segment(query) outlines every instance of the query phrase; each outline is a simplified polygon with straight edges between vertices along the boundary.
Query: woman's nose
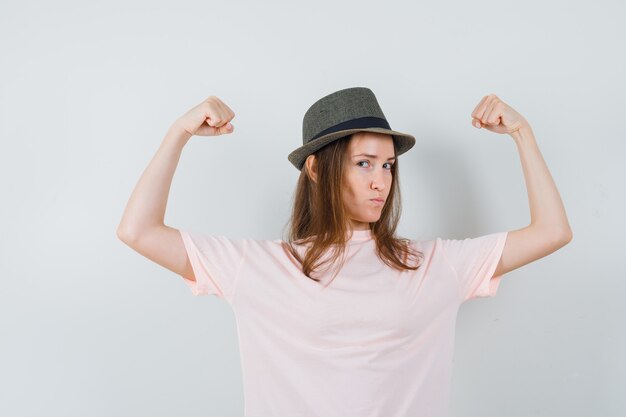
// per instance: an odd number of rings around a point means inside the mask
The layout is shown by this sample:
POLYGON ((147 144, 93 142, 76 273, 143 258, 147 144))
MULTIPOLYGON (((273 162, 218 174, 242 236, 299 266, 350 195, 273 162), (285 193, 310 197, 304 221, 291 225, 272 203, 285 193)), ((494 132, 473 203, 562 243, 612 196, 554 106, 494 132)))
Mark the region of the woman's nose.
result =
POLYGON ((372 188, 379 189, 384 189, 384 181, 381 175, 375 175, 371 182, 372 188))

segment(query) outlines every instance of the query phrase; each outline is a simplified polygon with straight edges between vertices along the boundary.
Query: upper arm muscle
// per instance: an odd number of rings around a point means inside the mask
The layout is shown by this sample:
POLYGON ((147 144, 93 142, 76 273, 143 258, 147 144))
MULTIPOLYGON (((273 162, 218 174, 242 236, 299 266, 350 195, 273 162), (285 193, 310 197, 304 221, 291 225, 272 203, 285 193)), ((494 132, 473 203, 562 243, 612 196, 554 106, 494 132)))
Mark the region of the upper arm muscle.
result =
POLYGON ((548 232, 534 226, 528 226, 524 228, 508 232, 504 249, 497 267, 494 273, 494 277, 504 274, 548 255, 559 249, 570 241, 548 232))
POLYGON ((181 234, 178 229, 164 225, 154 227, 137 234, 135 238, 131 239, 122 239, 126 244, 139 253, 162 266, 190 280, 195 281, 195 276, 188 258, 181 234))

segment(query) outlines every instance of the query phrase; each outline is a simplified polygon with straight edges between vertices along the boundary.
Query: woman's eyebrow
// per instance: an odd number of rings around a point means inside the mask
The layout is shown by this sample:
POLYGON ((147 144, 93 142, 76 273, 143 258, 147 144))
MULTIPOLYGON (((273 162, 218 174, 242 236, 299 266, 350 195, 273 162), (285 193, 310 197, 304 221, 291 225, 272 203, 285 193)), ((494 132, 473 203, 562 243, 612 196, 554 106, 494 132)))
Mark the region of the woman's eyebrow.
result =
MULTIPOLYGON (((363 156, 375 159, 379 157, 377 155, 367 154, 361 153, 363 154, 352 155, 354 156, 352 157, 363 156)), ((396 158, 395 156, 387 159, 388 161, 391 160, 395 160, 396 158)))

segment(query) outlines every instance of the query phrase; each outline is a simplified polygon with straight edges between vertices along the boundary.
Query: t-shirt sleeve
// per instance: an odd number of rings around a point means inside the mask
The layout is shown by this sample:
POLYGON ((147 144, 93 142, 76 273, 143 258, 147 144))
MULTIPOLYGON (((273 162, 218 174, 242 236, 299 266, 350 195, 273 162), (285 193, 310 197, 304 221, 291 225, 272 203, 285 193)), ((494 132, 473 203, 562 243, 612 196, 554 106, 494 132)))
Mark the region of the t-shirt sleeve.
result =
POLYGON ((194 296, 207 295, 213 295, 231 302, 236 289, 239 271, 244 259, 248 239, 242 238, 236 239, 223 236, 185 230, 180 230, 186 251, 196 279, 193 281, 181 276, 192 292, 194 296))
POLYGON ((444 256, 456 274, 461 293, 461 303, 476 297, 492 297, 496 294, 502 275, 493 277, 504 248, 508 232, 499 232, 472 238, 466 238, 461 240, 451 239, 442 239, 442 248, 444 256))

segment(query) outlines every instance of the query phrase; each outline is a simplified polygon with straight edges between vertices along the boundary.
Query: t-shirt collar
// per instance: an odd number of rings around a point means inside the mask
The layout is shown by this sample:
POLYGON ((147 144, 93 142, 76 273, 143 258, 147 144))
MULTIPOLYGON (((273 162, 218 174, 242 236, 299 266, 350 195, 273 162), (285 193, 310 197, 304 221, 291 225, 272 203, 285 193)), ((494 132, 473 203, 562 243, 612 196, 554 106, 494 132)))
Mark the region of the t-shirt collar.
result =
POLYGON ((373 238, 372 234, 371 229, 367 229, 363 230, 353 230, 352 232, 352 236, 350 239, 350 231, 347 231, 346 234, 350 241, 362 241, 369 240, 373 238))

